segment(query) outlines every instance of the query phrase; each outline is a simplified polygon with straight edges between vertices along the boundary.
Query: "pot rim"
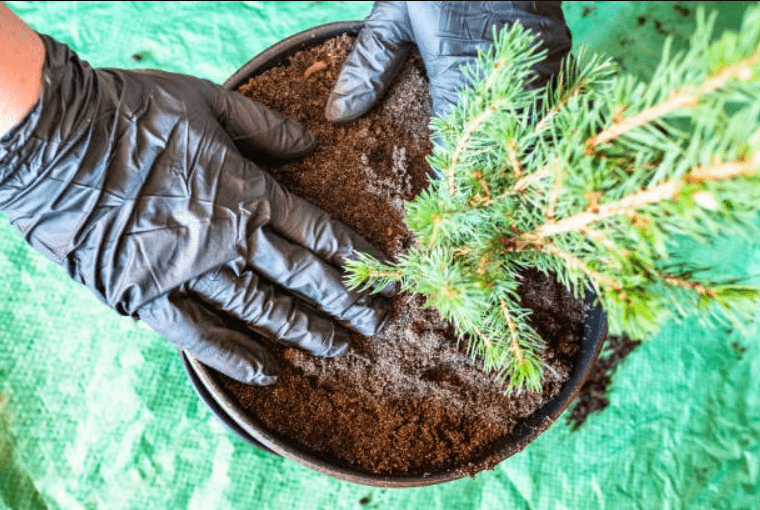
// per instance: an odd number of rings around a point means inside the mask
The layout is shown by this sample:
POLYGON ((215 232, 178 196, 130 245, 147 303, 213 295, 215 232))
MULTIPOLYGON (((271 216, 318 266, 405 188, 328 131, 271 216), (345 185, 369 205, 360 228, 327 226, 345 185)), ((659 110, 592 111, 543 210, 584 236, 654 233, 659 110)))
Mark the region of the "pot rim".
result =
MULTIPOLYGON (((180 351, 180 355, 191 382, 201 398, 215 415, 236 434, 251 444, 271 453, 283 456, 321 473, 343 480, 363 485, 394 488, 427 486, 455 480, 468 476, 463 470, 454 469, 430 475, 412 476, 373 475, 338 465, 313 453, 307 452, 280 439, 252 420, 227 393, 215 372, 184 351, 180 351)), ((606 315, 596 301, 595 293, 589 291, 586 295, 587 311, 578 362, 557 396, 523 420, 510 437, 500 440, 501 446, 497 448, 499 463, 522 450, 555 422, 574 399, 588 376, 600 352, 607 334, 606 315)), ((251 59, 224 83, 225 88, 235 90, 252 76, 277 65, 285 59, 305 48, 319 44, 332 37, 346 33, 356 36, 363 25, 363 21, 345 21, 325 24, 300 32, 277 43, 251 59)))

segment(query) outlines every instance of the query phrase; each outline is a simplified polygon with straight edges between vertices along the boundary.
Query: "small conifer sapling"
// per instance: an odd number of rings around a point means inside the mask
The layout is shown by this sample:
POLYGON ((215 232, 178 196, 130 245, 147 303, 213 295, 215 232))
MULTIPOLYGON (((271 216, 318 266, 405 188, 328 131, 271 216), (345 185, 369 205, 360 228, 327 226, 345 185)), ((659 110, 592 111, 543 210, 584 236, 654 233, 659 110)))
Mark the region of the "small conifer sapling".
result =
POLYGON ((590 287, 607 313, 611 333, 643 338, 654 334, 663 323, 696 314, 709 322, 722 321, 743 324, 757 311, 760 293, 748 280, 725 276, 717 261, 689 260, 678 248, 686 238, 706 243, 729 235, 756 236, 760 193, 760 7, 748 8, 739 32, 728 32, 712 41, 715 17, 698 12, 696 29, 687 50, 671 55, 671 40, 666 41, 659 67, 648 82, 619 73, 612 61, 582 50, 567 59, 555 83, 539 90, 525 87, 533 78, 531 67, 544 55, 538 50, 537 37, 517 23, 495 34, 494 48, 479 55, 475 67, 466 70, 473 86, 462 91, 458 105, 430 124, 438 143, 428 161, 439 178, 406 205, 406 222, 417 243, 393 263, 381 263, 365 255, 348 265, 350 285, 377 289, 396 282, 403 291, 418 293, 467 339, 471 355, 481 357, 486 370, 498 372, 508 391, 523 389, 539 391, 546 366, 541 357, 543 342, 527 322, 530 311, 519 306, 520 272, 529 267, 553 274, 579 297, 590 287))

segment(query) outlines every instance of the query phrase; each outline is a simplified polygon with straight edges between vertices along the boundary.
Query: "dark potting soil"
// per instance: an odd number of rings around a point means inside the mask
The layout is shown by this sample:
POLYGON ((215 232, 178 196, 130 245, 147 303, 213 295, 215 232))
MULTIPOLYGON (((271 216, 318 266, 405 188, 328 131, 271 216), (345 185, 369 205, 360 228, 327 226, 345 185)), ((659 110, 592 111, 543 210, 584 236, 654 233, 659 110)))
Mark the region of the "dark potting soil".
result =
POLYGON ((567 422, 572 426, 572 430, 576 431, 592 413, 601 412, 608 407, 610 403, 607 397, 608 388, 612 381, 612 376, 621 362, 640 345, 641 341, 632 340, 627 336, 608 336, 601 353, 580 390, 575 401, 571 406, 571 411, 567 418, 567 422))
MULTIPOLYGON (((278 382, 270 387, 248 386, 219 375, 225 387, 252 416, 272 433, 302 450, 368 474, 415 476, 458 468, 469 475, 491 466, 500 459, 488 456, 492 446, 512 434, 517 424, 558 393, 577 359, 586 306, 551 278, 538 272, 527 272, 521 294, 524 305, 533 309, 532 323, 546 341, 545 358, 553 370, 547 372, 542 393, 526 391, 509 396, 493 374, 483 373, 482 363, 467 356, 465 341, 459 341, 451 325, 424 306, 424 298, 406 293, 392 299, 392 319, 381 335, 369 339, 354 333, 347 355, 336 359, 315 358, 295 348, 276 347, 282 368, 278 382)), ((429 94, 422 61, 413 54, 383 102, 359 120, 339 126, 325 121, 324 110, 329 92, 355 39, 342 36, 292 56, 288 66, 273 68, 239 88, 242 93, 305 124, 319 138, 319 147, 306 157, 269 170, 289 190, 312 202, 371 241, 392 257, 402 253, 413 241, 403 222, 404 204, 427 186, 429 167, 424 157, 432 150, 427 126, 430 118, 429 94)))

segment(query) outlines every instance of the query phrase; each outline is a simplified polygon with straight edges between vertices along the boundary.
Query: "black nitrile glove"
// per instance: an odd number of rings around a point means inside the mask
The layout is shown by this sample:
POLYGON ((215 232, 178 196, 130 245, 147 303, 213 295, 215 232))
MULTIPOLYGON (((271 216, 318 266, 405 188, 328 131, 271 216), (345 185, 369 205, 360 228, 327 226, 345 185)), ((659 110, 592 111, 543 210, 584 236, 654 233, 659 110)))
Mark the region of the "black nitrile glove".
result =
POLYGON ((406 59, 412 44, 416 44, 424 62, 430 85, 433 115, 441 116, 458 101, 458 89, 468 84, 461 70, 462 66, 474 63, 478 49, 488 49, 493 43, 493 27, 500 29, 517 21, 540 35, 543 47, 548 49, 548 56, 534 68, 537 74, 534 86, 542 86, 559 70, 560 62, 571 49, 571 35, 565 21, 560 2, 546 1, 483 2, 479 1, 413 2, 395 1, 377 1, 359 35, 354 49, 345 63, 327 104, 326 115, 329 121, 343 122, 355 119, 367 112, 382 96, 406 59))
POLYGON ((264 336, 324 356, 336 356, 346 351, 349 333, 335 326, 330 318, 367 336, 381 328, 387 309, 387 299, 347 290, 342 282, 341 264, 356 251, 382 255, 356 234, 314 206, 285 191, 270 176, 240 154, 239 148, 280 158, 300 157, 315 146, 315 138, 296 122, 238 94, 193 77, 156 71, 93 70, 66 46, 42 35, 46 50, 41 99, 20 124, 0 139, 0 208, 34 248, 65 268, 72 278, 88 287, 106 304, 121 314, 138 318, 206 364, 238 380, 254 384, 274 383, 278 366, 255 337, 227 327, 229 315, 264 336))

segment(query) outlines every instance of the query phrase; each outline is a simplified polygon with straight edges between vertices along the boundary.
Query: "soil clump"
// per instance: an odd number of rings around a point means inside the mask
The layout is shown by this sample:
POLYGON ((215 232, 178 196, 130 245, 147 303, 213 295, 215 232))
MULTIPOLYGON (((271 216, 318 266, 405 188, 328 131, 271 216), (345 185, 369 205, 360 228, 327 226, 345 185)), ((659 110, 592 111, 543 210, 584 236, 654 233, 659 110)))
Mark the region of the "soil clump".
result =
POLYGON ((567 423, 571 426, 573 431, 578 430, 592 413, 600 413, 610 405, 607 395, 615 371, 628 355, 641 345, 641 341, 632 340, 626 335, 620 336, 608 336, 599 357, 580 390, 574 404, 571 404, 571 411, 567 418, 567 423))

